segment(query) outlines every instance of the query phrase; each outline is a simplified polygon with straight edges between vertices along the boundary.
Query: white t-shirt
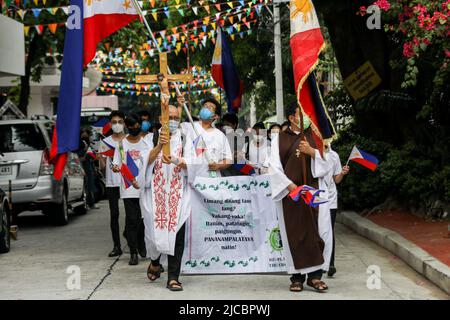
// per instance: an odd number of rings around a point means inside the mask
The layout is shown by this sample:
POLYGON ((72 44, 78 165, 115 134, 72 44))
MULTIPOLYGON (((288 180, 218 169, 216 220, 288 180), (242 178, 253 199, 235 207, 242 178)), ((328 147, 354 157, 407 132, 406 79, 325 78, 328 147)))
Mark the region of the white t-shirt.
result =
MULTIPOLYGON (((227 139, 224 133, 219 130, 215 128, 212 128, 207 131, 204 130, 200 123, 195 123, 196 128, 204 142, 205 148, 206 146, 206 151, 197 157, 196 155, 192 155, 191 158, 194 165, 195 163, 195 176, 206 177, 210 177, 210 171, 208 167, 208 161, 206 160, 205 153, 206 152, 209 158, 209 160, 217 163, 226 159, 232 162, 232 155, 230 147, 227 139)), ((195 141, 196 136, 192 129, 190 140, 191 141, 195 141)), ((220 171, 216 171, 216 176, 221 177, 220 171)), ((191 149, 195 152, 195 148, 191 149)))
MULTIPOLYGON (((111 167, 113 162, 113 158, 102 156, 106 158, 106 167, 105 171, 106 177, 106 187, 120 187, 122 179, 120 173, 116 173, 112 171, 111 167)), ((110 149, 104 142, 113 147, 114 147, 116 151, 118 148, 118 142, 113 139, 112 136, 110 136, 106 138, 102 140, 101 139, 99 150, 100 153, 104 152, 110 149)))
POLYGON ((330 149, 327 155, 329 160, 332 164, 331 169, 325 178, 325 182, 328 186, 329 204, 330 209, 338 209, 338 193, 336 184, 334 180, 334 177, 342 172, 342 167, 341 162, 339 156, 335 151, 330 149))
MULTIPOLYGON (((122 199, 127 198, 139 198, 142 191, 146 186, 146 182, 145 179, 148 163, 149 154, 152 148, 152 147, 146 140, 142 138, 136 143, 132 143, 127 140, 125 137, 122 141, 123 147, 123 151, 126 157, 128 151, 137 167, 139 171, 138 175, 136 178, 138 184, 140 188, 136 190, 132 185, 128 188, 126 188, 122 178, 120 193, 122 199)), ((119 146, 116 150, 114 158, 113 163, 120 167, 122 164, 122 158, 120 152, 119 146)))

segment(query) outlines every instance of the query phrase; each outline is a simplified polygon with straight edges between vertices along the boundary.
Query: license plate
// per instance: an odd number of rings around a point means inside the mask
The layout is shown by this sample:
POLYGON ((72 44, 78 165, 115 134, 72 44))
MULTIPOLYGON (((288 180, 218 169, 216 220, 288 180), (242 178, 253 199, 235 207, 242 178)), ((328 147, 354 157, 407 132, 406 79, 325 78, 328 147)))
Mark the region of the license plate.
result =
POLYGON ((13 171, 12 173, 12 166, 0 166, 0 175, 5 176, 7 176, 12 175, 13 171))

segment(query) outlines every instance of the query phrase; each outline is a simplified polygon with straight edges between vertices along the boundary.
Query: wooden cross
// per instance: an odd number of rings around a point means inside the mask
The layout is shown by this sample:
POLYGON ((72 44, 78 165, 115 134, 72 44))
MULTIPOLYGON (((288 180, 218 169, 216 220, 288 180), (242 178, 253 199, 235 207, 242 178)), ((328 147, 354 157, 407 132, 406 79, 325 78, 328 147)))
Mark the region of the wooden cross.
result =
MULTIPOLYGON (((168 71, 167 57, 167 53, 160 53, 160 73, 156 75, 136 75, 136 83, 139 84, 158 83, 161 89, 161 126, 162 124, 161 132, 166 132, 169 136, 169 106, 170 94, 168 86, 169 82, 189 82, 192 78, 192 74, 169 74, 168 71)), ((170 143, 163 146, 163 154, 169 157, 170 153, 170 143)))

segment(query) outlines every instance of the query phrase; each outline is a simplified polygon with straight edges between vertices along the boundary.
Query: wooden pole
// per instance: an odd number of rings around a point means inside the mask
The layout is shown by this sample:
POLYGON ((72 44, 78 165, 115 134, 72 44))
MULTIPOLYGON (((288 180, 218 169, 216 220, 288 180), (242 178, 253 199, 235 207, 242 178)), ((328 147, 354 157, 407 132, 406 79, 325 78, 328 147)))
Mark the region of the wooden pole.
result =
MULTIPOLYGON (((303 184, 306 185, 306 154, 302 153, 301 154, 301 162, 302 170, 303 184)), ((306 142, 306 137, 304 131, 304 125, 303 118, 304 120, 303 112, 301 106, 299 106, 300 120, 300 131, 302 136, 301 140, 305 140, 306 142)))
MULTIPOLYGON (((137 12, 141 18, 144 24, 158 51, 158 54, 162 52, 160 47, 156 39, 150 26, 147 21, 137 0, 132 0, 133 4, 134 5, 137 12)), ((191 114, 188 109, 186 103, 184 103, 183 106, 184 110, 187 114, 188 118, 197 137, 200 135, 199 132, 196 127, 192 118, 191 114)), ((204 155, 208 163, 210 162, 210 157, 208 151, 209 150, 205 150, 204 155)), ((178 95, 181 95, 178 84, 176 82, 174 83, 176 91, 178 95)), ((171 70, 168 66, 168 73, 171 74, 171 70)))

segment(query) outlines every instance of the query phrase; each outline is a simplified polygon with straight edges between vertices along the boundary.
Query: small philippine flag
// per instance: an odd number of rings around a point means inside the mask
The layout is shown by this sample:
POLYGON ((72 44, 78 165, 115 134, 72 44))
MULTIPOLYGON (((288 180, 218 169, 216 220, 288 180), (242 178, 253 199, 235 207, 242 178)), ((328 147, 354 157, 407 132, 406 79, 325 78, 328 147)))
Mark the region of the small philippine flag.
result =
POLYGON ((377 158, 374 156, 366 152, 359 149, 355 146, 354 146, 350 155, 348 161, 352 161, 356 162, 369 169, 373 171, 375 171, 378 166, 379 162, 377 158))

